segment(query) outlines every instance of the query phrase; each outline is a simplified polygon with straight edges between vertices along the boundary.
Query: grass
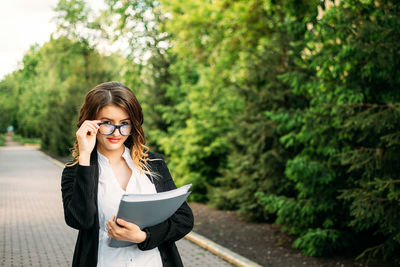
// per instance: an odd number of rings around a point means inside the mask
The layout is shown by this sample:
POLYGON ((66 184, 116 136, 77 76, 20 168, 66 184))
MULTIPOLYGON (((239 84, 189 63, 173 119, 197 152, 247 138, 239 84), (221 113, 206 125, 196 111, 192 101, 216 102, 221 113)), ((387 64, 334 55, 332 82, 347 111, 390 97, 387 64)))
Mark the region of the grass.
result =
POLYGON ((4 134, 0 134, 0 146, 4 146, 4 142, 5 136, 4 134))
POLYGON ((28 144, 35 145, 40 145, 41 143, 40 139, 38 138, 30 138, 22 137, 21 135, 15 134, 13 135, 13 139, 22 145, 28 144))

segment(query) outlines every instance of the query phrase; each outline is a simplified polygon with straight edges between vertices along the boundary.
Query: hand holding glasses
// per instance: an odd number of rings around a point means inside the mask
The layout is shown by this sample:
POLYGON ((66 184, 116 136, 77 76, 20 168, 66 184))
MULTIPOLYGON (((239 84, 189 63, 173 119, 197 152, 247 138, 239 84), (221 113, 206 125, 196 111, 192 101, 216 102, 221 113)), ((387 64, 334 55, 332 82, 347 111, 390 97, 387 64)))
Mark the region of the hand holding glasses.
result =
POLYGON ((90 166, 90 154, 95 146, 96 140, 96 135, 98 131, 103 135, 112 135, 117 128, 122 136, 128 136, 132 134, 132 123, 124 122, 120 125, 115 125, 110 123, 109 121, 103 122, 99 120, 85 120, 79 128, 76 133, 77 140, 79 149, 79 164, 85 166, 90 166))

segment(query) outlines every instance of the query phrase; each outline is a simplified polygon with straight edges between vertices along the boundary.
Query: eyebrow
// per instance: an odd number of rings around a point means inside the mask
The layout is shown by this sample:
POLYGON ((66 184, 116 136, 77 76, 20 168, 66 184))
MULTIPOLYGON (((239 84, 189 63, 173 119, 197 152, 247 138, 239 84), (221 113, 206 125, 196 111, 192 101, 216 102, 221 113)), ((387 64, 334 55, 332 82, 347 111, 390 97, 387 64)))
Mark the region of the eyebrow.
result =
MULTIPOLYGON (((110 120, 114 120, 106 117, 102 117, 102 118, 99 119, 101 120, 105 119, 110 120)), ((125 118, 127 119, 123 119, 120 121, 130 120, 130 118, 125 118)))

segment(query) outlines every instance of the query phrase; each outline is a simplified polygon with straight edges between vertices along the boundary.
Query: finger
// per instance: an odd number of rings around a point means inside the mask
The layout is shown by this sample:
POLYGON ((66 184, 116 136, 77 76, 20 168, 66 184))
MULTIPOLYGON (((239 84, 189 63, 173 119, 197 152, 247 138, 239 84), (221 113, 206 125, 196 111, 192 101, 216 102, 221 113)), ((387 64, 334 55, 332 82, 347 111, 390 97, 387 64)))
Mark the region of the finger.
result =
POLYGON ((110 223, 109 224, 111 228, 116 230, 121 227, 113 221, 109 221, 110 223))
POLYGON ((98 130, 97 129, 89 128, 86 133, 88 135, 92 135, 90 136, 95 135, 96 135, 98 130))
POLYGON ((111 231, 109 232, 111 232, 113 236, 118 237, 120 237, 124 230, 124 228, 119 228, 113 227, 111 231))
POLYGON ((95 120, 93 121, 88 121, 87 124, 90 125, 91 125, 97 128, 99 127, 98 123, 102 122, 99 120, 95 120))
POLYGON ((135 230, 140 228, 135 224, 127 221, 126 221, 122 219, 118 218, 117 221, 117 225, 119 225, 125 229, 130 230, 135 230))
POLYGON ((112 232, 110 231, 108 231, 108 236, 112 238, 114 238, 114 236, 112 232))
POLYGON ((130 224, 122 219, 118 218, 117 221, 118 224, 122 226, 127 228, 129 225, 130 224))
POLYGON ((80 128, 95 127, 93 128, 98 129, 100 126, 97 124, 102 121, 84 121, 81 126, 80 128))
POLYGON ((111 218, 108 222, 107 220, 107 227, 111 228, 117 226, 113 220, 112 222, 111 218))
POLYGON ((82 123, 84 124, 85 123, 94 123, 95 124, 101 122, 101 120, 86 120, 82 123))
POLYGON ((77 134, 87 134, 88 131, 91 131, 96 132, 98 128, 95 127, 91 125, 86 125, 88 124, 84 125, 83 125, 78 129, 77 134))
POLYGON ((84 126, 87 130, 89 128, 93 129, 97 129, 100 127, 96 124, 95 124, 89 123, 91 124, 85 124, 84 126))
POLYGON ((111 223, 112 231, 113 235, 117 237, 121 237, 125 232, 126 230, 127 229, 122 226, 120 226, 114 222, 111 223))
POLYGON ((85 130, 85 131, 87 135, 92 135, 90 134, 96 133, 97 130, 92 128, 89 128, 85 130))
POLYGON ((91 136, 92 137, 97 135, 97 133, 95 131, 91 130, 87 132, 86 135, 87 136, 91 136))
POLYGON ((97 130, 101 127, 97 124, 95 123, 89 123, 91 124, 87 124, 86 127, 91 128, 97 130))

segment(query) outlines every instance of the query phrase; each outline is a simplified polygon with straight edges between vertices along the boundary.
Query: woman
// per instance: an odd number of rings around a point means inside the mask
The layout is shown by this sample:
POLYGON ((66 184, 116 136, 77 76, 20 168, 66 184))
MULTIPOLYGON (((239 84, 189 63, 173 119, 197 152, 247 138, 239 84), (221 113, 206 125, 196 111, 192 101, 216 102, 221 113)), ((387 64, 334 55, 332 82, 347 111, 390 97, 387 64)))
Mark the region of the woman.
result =
POLYGON ((74 161, 66 165, 63 171, 61 185, 65 220, 68 225, 79 230, 72 266, 117 266, 183 266, 175 242, 190 232, 193 226, 193 216, 190 207, 185 203, 167 220, 157 225, 141 229, 135 224, 118 219, 116 224, 113 219, 117 211, 121 196, 126 193, 135 193, 144 194, 171 190, 176 188, 162 155, 150 152, 145 145, 145 136, 142 128, 143 116, 141 108, 135 96, 129 88, 117 82, 107 82, 99 85, 89 91, 81 108, 73 153, 74 161), (109 238, 130 241, 136 244, 128 247, 115 248, 109 247, 107 243, 109 238))

